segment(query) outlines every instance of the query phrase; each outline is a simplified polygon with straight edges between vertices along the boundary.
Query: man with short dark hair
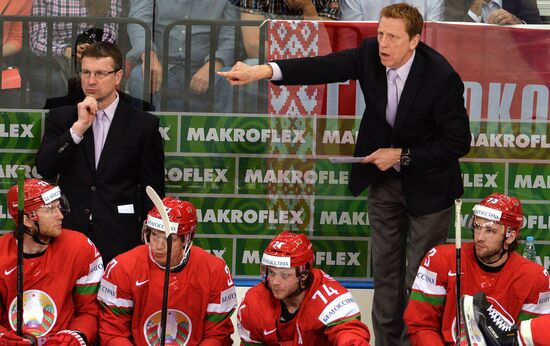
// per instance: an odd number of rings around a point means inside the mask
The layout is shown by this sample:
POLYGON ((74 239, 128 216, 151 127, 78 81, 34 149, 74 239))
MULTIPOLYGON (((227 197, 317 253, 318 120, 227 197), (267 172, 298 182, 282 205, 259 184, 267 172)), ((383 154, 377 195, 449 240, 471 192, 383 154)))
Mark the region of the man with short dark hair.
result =
POLYGON ((103 263, 100 253, 89 239, 80 233, 62 227, 61 223, 65 213, 69 212, 68 203, 58 187, 37 179, 25 179, 24 184, 24 196, 23 219, 19 219, 18 210, 18 196, 19 188, 16 184, 7 192, 7 198, 9 213, 17 224, 24 223, 23 243, 23 316, 22 331, 25 339, 15 333, 17 322, 16 306, 17 298, 17 240, 15 232, 0 237, 0 304, 0 346, 16 346, 31 345, 31 339, 38 345, 55 346, 74 346, 93 345, 97 337, 99 308, 96 296, 103 271, 103 263))
POLYGON ((141 223, 152 204, 145 194, 145 187, 149 185, 164 196, 164 156, 163 145, 159 130, 159 118, 136 109, 119 97, 117 90, 123 75, 121 53, 116 46, 107 42, 97 42, 82 53, 81 84, 86 98, 76 105, 53 108, 46 117, 45 132, 36 159, 36 166, 39 173, 47 179, 59 178, 59 184, 72 205, 72 213, 64 219, 64 226, 82 232, 91 238, 101 251, 106 262, 115 256, 140 244, 141 223))
POLYGON ((317 345, 368 346, 370 337, 367 326, 361 322, 359 307, 349 291, 334 279, 320 270, 313 268, 314 252, 310 240, 303 234, 298 234, 285 231, 274 237, 265 250, 262 257, 261 272, 262 282, 248 290, 238 309, 238 329, 242 345, 317 345))
POLYGON ((541 266, 524 258, 514 251, 517 247, 524 219, 522 206, 517 198, 500 193, 493 193, 474 206, 470 222, 473 235, 473 243, 467 243, 462 245, 460 273, 456 270, 456 253, 454 244, 437 245, 427 253, 418 271, 404 319, 407 324, 410 338, 413 345, 439 345, 455 343, 457 339, 457 296, 472 295, 480 291, 485 293, 492 305, 491 314, 499 323, 512 325, 517 321, 525 320, 536 316, 550 313, 550 279, 547 271, 541 266), (456 293, 456 281, 460 275, 460 293, 456 293))
POLYGON ((407 289, 411 288, 422 257, 433 246, 446 240, 450 222, 451 210, 454 200, 463 194, 463 184, 458 159, 469 152, 471 134, 463 97, 464 86, 459 76, 442 55, 420 41, 424 21, 418 9, 403 3, 385 7, 382 11, 376 38, 366 38, 358 48, 346 50, 318 57, 274 61, 266 65, 250 66, 238 62, 230 72, 218 72, 234 85, 242 85, 256 80, 269 78, 276 84, 294 85, 344 82, 351 79, 358 80, 365 99, 365 109, 358 132, 354 155, 361 158, 361 162, 353 164, 349 184, 350 191, 356 196, 368 188, 367 209, 372 238, 372 262, 375 289, 373 303, 373 324, 377 345, 401 345, 404 328, 402 315, 407 303, 407 289))

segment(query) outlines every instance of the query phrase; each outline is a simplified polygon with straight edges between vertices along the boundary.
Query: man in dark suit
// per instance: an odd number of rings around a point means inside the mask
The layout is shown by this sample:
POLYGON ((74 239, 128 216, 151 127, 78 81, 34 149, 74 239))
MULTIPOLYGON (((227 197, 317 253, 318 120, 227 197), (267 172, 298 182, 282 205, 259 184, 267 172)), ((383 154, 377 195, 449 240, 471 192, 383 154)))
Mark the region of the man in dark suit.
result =
POLYGON ((360 126, 354 156, 363 157, 362 163, 354 164, 351 173, 349 187, 353 195, 358 195, 368 187, 368 213, 372 234, 372 258, 375 289, 373 308, 373 323, 377 345, 399 345, 405 337, 402 317, 407 301, 407 288, 410 290, 423 255, 434 245, 446 241, 453 201, 464 193, 458 159, 469 152, 471 135, 463 98, 464 86, 459 76, 442 56, 430 47, 420 42, 423 20, 417 9, 402 3, 383 8, 378 27, 378 38, 366 38, 359 48, 347 50, 320 57, 274 61, 267 65, 249 66, 237 63, 230 72, 218 73, 225 77, 235 86, 263 78, 270 78, 281 84, 316 84, 342 82, 351 79, 358 80, 364 93, 366 108, 360 126))
POLYGON ((445 21, 463 21, 503 25, 520 24, 542 24, 542 20, 539 11, 536 0, 449 0, 445 2, 445 21))
POLYGON ((114 256, 130 249, 139 244, 142 224, 145 214, 152 206, 144 191, 147 185, 152 186, 160 195, 164 195, 164 158, 163 145, 159 130, 159 119, 151 114, 135 109, 118 96, 116 89, 122 78, 122 55, 116 46, 106 42, 97 42, 83 53, 81 74, 82 88, 86 96, 78 105, 51 109, 46 118, 45 131, 36 159, 37 170, 46 179, 58 178, 59 185, 70 202, 71 212, 63 221, 64 227, 83 232, 94 242, 103 255, 104 263, 108 263, 114 256))

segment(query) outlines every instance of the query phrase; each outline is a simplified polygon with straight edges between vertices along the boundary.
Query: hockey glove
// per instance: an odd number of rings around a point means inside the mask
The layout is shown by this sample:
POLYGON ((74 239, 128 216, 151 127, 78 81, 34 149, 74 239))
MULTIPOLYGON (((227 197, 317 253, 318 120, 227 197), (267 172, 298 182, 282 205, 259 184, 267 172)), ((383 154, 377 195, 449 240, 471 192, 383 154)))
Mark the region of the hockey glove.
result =
POLYGON ((22 337, 18 335, 13 331, 7 331, 9 332, 3 333, 0 337, 0 346, 25 346, 34 345, 36 342, 34 338, 34 337, 26 335, 25 337, 22 337))
POLYGON ((62 330, 57 333, 48 339, 42 346, 86 346, 86 343, 82 336, 78 332, 70 330, 62 330))

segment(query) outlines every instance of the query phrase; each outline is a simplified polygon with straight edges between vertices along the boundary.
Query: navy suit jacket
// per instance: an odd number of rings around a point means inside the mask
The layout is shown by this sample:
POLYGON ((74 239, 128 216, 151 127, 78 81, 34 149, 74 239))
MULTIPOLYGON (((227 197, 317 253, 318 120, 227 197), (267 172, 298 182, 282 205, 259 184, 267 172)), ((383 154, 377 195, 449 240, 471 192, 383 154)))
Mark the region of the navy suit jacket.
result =
MULTIPOLYGON (((528 24, 542 24, 542 21, 536 0, 503 0, 502 4, 502 8, 514 15, 528 24)), ((444 16, 446 21, 461 21, 474 22, 468 14, 472 1, 473 0, 447 0, 445 3, 445 14, 444 16)))
POLYGON ((58 176, 58 183, 62 192, 68 199, 72 211, 63 220, 63 227, 83 232, 90 238, 101 252, 105 263, 115 256, 140 244, 141 229, 144 218, 152 205, 144 191, 147 185, 152 186, 160 195, 164 197, 164 158, 163 143, 159 131, 159 119, 151 114, 135 109, 126 102, 120 99, 107 136, 97 169, 95 165, 94 140, 92 126, 86 131, 80 144, 75 144, 70 134, 69 130, 78 117, 76 105, 51 109, 46 117, 45 131, 40 148, 36 156, 36 166, 39 173, 46 179, 54 179, 58 176))
MULTIPOLYGON (((408 148, 411 152, 412 162, 410 166, 403 166, 399 174, 410 214, 416 216, 439 211, 452 206, 453 200, 463 194, 463 186, 458 159, 469 152, 471 135, 463 98, 464 86, 459 76, 442 56, 434 50, 421 42, 416 49, 416 54, 399 102, 394 128, 389 127, 385 119, 385 110, 387 102, 387 86, 386 69, 381 63, 378 52, 377 38, 369 38, 364 40, 359 48, 341 51, 326 56, 310 58, 282 60, 275 61, 281 68, 283 79, 279 84, 318 84, 340 82, 352 79, 359 81, 365 100, 366 108, 361 121, 354 156, 363 157, 381 148, 408 148)), ((380 176, 381 172, 374 164, 354 164, 350 176, 349 189, 356 197, 380 176)))

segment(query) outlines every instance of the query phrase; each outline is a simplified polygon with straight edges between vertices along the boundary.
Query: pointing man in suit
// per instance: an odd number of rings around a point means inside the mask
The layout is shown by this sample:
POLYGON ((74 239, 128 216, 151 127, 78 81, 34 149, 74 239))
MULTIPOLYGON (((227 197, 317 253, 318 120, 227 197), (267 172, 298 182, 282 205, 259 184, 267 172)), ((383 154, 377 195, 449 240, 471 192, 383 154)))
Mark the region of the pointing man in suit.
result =
POLYGON ((363 157, 362 161, 352 167, 349 188, 354 195, 358 195, 368 187, 368 210, 372 236, 372 255, 375 290, 373 305, 373 324, 377 345, 400 345, 404 329, 402 317, 407 301, 407 290, 411 288, 422 257, 431 247, 446 240, 453 200, 463 194, 463 187, 458 159, 469 151, 470 136, 469 123, 463 100, 464 87, 460 78, 442 55, 420 41, 423 21, 418 9, 402 3, 383 8, 378 26, 378 37, 365 39, 359 48, 346 50, 319 57, 273 61, 269 65, 248 66, 237 62, 231 71, 219 74, 225 77, 234 85, 240 85, 263 78, 269 78, 277 84, 314 84, 343 82, 350 79, 358 80, 364 95, 366 107, 359 130, 354 156, 363 157))
POLYGON ((119 97, 117 90, 123 75, 121 54, 117 47, 107 42, 98 42, 82 53, 81 81, 85 99, 76 105, 52 109, 46 118, 45 131, 36 159, 37 170, 46 179, 58 178, 59 185, 71 203, 71 212, 63 221, 63 226, 83 232, 94 242, 101 252, 106 263, 116 255, 131 249, 140 243, 140 231, 145 214, 152 206, 144 191, 146 185, 151 185, 159 194, 164 195, 164 158, 163 145, 159 130, 159 119, 151 114, 137 110, 119 97))

